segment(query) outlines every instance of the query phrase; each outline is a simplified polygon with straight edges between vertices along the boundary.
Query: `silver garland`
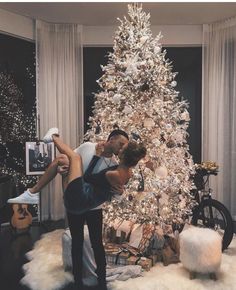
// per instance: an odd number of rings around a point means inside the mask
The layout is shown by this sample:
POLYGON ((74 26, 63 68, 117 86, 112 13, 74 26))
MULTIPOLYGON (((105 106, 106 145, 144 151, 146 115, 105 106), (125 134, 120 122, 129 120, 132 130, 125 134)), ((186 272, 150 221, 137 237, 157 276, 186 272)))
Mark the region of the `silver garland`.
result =
POLYGON ((109 60, 107 66, 102 66, 103 76, 97 81, 102 90, 95 95, 95 104, 93 115, 89 120, 91 128, 85 136, 92 141, 105 140, 109 133, 116 127, 126 131, 130 136, 143 141, 147 148, 147 157, 133 171, 133 177, 128 184, 121 200, 114 199, 111 203, 106 205, 104 211, 104 217, 106 222, 116 219, 134 220, 139 223, 152 223, 169 230, 169 226, 173 223, 183 223, 189 215, 194 204, 190 191, 193 187, 193 183, 190 177, 194 172, 194 166, 186 139, 188 135, 187 130, 190 119, 188 111, 188 103, 184 100, 180 101, 178 97, 179 93, 174 89, 176 85, 175 77, 177 73, 172 71, 171 63, 166 57, 166 51, 162 49, 160 41, 163 35, 159 34, 153 39, 150 27, 150 15, 142 11, 142 6, 131 4, 128 8, 128 16, 121 21, 114 38, 114 52, 109 54, 109 60), (137 191, 140 180, 140 169, 143 175, 145 183, 145 189, 141 193, 137 191))

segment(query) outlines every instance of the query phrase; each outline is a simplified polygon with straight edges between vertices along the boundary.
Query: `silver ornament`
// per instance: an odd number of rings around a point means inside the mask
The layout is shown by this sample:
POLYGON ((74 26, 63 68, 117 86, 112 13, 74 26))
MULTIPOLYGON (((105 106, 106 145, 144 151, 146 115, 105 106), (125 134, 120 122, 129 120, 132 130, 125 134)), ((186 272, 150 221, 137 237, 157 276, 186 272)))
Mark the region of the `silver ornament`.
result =
POLYGON ((170 87, 176 87, 177 86, 177 82, 176 81, 172 81, 170 85, 172 86, 170 87))

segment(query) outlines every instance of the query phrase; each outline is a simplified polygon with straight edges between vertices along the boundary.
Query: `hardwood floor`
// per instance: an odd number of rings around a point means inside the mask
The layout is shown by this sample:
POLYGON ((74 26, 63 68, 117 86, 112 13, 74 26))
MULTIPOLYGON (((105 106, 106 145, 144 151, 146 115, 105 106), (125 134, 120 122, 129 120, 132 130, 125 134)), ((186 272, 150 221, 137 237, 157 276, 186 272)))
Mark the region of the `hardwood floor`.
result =
MULTIPOLYGON (((35 242, 40 238, 41 234, 57 229, 61 228, 65 228, 65 223, 62 219, 61 221, 57 222, 44 223, 40 225, 37 224, 32 226, 31 227, 28 233, 21 234, 15 235, 14 234, 10 226, 2 226, 0 234, 0 290, 29 290, 29 288, 25 287, 20 284, 20 281, 23 276, 22 267, 27 261, 25 257, 25 253, 31 250, 35 242)), ((96 287, 85 287, 85 290, 100 290, 96 287)), ((72 290, 74 286, 69 285, 61 290, 72 290)))
MULTIPOLYGON (((25 253, 31 250, 35 242, 40 238, 41 234, 57 229, 61 228, 65 228, 65 222, 63 220, 56 222, 50 222, 44 223, 40 225, 38 224, 31 226, 30 231, 26 233, 19 235, 14 235, 12 229, 9 225, 1 227, 0 238, 0 290, 29 290, 28 288, 21 285, 20 281, 23 276, 22 267, 27 261, 25 257, 25 253)), ((96 287, 85 287, 85 290, 100 290, 96 287)), ((72 285, 67 285, 63 290, 71 290, 73 289, 72 285)))
POLYGON ((30 232, 15 236, 10 226, 5 226, 7 227, 2 227, 0 237, 0 278, 1 284, 0 288, 3 290, 22 290, 27 288, 23 287, 18 283, 23 276, 22 267, 27 261, 25 257, 25 253, 32 249, 34 243, 38 240, 40 236, 44 231, 40 226, 32 226, 29 231, 30 232))

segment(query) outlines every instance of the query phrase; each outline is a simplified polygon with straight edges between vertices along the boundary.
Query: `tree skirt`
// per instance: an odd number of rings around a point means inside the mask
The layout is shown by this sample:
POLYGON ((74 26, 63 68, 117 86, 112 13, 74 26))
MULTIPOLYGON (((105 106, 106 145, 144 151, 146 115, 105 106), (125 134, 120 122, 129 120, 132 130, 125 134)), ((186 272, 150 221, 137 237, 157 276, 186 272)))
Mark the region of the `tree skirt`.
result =
MULTIPOLYGON (((144 272, 144 276, 124 281, 117 281, 109 283, 108 286, 109 290, 174 290, 205 290, 209 289, 214 290, 236 290, 236 238, 234 238, 229 248, 223 253, 221 267, 217 275, 218 279, 217 281, 210 280, 208 276, 198 275, 196 280, 189 280, 189 272, 183 268, 182 264, 173 264, 166 267, 159 263, 154 266, 149 272, 144 272)), ((56 290, 62 288, 74 280, 70 272, 64 272, 62 261, 62 257, 61 238, 64 230, 57 230, 46 234, 35 244, 34 249, 26 254, 30 262, 24 265, 25 275, 20 282, 33 290, 56 290)))

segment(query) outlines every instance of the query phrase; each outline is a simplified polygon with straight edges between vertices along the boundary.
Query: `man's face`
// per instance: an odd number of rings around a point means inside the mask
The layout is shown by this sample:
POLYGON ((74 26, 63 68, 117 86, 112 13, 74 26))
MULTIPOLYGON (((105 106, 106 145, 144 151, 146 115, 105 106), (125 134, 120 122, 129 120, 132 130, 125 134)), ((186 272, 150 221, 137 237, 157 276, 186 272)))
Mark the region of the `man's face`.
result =
POLYGON ((120 151, 128 142, 128 140, 125 136, 121 135, 118 135, 111 137, 109 141, 110 148, 112 149, 113 154, 118 155, 120 151))

